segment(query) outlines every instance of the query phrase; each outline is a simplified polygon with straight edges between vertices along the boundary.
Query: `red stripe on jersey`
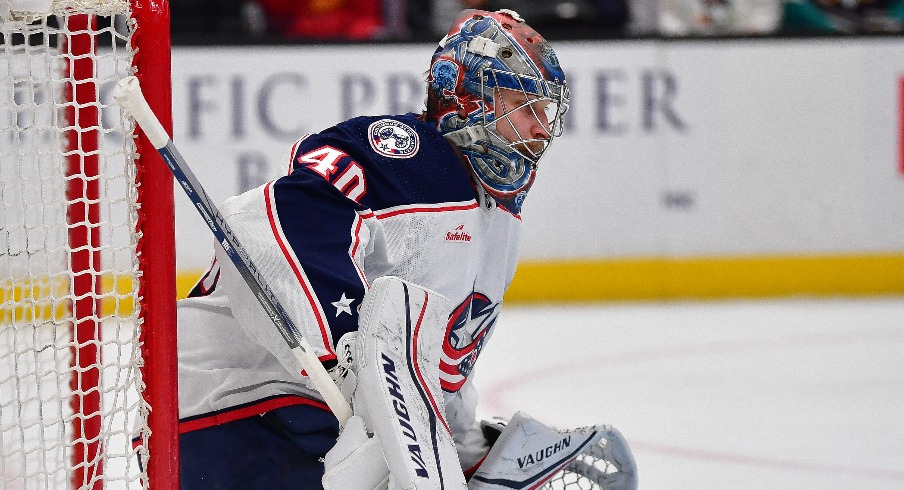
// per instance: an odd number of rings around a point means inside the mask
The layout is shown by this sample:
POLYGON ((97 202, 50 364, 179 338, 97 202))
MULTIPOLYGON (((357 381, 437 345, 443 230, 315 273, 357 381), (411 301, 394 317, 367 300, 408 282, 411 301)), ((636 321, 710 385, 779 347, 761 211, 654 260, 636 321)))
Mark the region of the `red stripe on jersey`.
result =
POLYGON ((420 329, 429 300, 429 295, 425 295, 424 299, 424 303, 415 327, 412 340, 413 346, 412 353, 415 371, 417 377, 425 391, 433 408, 434 412, 451 436, 452 433, 442 414, 443 413, 438 406, 432 395, 428 389, 418 364, 417 343, 420 329))
POLYGON ((444 212, 466 210, 478 208, 480 204, 475 201, 467 204, 463 204, 431 207, 425 206, 416 206, 399 208, 375 213, 378 219, 382 219, 403 214, 418 213, 427 213, 444 212))
POLYGON ((363 271, 359 266, 355 258, 360 242, 360 234, 363 221, 360 216, 356 215, 355 218, 354 229, 352 233, 352 244, 349 251, 349 255, 360 279, 366 290, 369 289, 369 284, 363 271))
POLYGON ((312 292, 307 280, 301 270, 301 267, 290 252, 283 236, 276 222, 276 218, 273 207, 276 205, 273 202, 272 188, 273 182, 269 182, 265 187, 265 198, 267 214, 273 235, 277 242, 286 260, 292 269, 310 305, 317 322, 320 329, 323 345, 328 354, 319 358, 323 360, 335 359, 336 356, 331 347, 331 343, 327 329, 327 322, 323 317, 319 303, 312 292))
POLYGON ((297 405, 307 405, 329 411, 329 407, 323 402, 293 395, 287 395, 240 407, 185 421, 179 423, 179 433, 181 434, 207 428, 241 419, 259 415, 280 408, 297 405))

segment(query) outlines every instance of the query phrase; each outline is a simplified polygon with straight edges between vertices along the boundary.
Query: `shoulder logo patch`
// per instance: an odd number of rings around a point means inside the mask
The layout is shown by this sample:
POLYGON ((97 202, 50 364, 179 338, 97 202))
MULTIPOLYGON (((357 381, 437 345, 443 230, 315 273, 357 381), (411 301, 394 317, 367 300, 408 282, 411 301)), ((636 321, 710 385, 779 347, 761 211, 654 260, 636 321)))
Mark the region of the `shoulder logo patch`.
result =
POLYGON ((414 156, 417 152, 419 148, 419 139, 417 133, 409 126, 401 122, 391 119, 381 119, 371 124, 368 129, 370 143, 372 147, 377 153, 390 158, 408 158, 414 156))

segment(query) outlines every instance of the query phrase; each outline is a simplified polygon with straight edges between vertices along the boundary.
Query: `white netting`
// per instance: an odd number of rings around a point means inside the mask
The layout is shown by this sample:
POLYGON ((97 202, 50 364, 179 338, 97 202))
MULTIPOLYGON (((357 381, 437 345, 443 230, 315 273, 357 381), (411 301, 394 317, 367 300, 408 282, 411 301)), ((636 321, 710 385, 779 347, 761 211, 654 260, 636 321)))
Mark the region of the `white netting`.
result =
POLYGON ((51 12, 58 13, 64 13, 68 11, 83 13, 91 13, 101 15, 128 14, 130 4, 128 0, 52 0, 51 12))
POLYGON ((128 0, 0 0, 0 18, 15 21, 23 21, 29 23, 38 21, 42 18, 51 15, 66 15, 71 13, 90 14, 103 16, 128 15, 130 5, 128 0))
MULTIPOLYGON (((60 15, 30 21, 0 21, 0 490, 89 488, 102 479, 106 488, 140 488, 145 486, 131 439, 145 437, 147 407, 141 396, 138 302, 135 165, 130 156, 135 154, 130 123, 124 122, 110 95, 116 81, 130 72, 132 54, 128 37, 111 27, 75 32, 65 30, 68 15, 84 5, 87 12, 127 12, 128 2, 71 2, 57 10, 60 15), (94 101, 77 105, 70 101, 73 82, 72 58, 59 48, 86 34, 93 35, 99 46, 94 55, 76 57, 91 66, 88 80, 77 82, 99 96, 94 101), (72 271, 85 259, 89 290, 76 286, 72 271), (96 233, 96 240, 83 242, 73 251, 71 233, 96 233), (72 318, 73 304, 88 299, 87 314, 72 318), (96 125, 89 114, 95 108, 100 117, 96 125), (83 191, 97 184, 97 196, 83 191), (92 149, 91 135, 97 135, 97 149, 92 149), (97 176, 90 170, 96 155, 97 176), (97 210, 97 220, 83 209, 97 210), (74 325, 83 331, 75 337, 74 325), (89 287, 95 279, 99 287, 89 287)), ((125 25, 104 18, 100 24, 125 25)))
POLYGON ((548 483, 543 486, 543 490, 606 490, 610 488, 622 488, 605 484, 610 481, 610 476, 618 471, 611 462, 586 454, 580 456, 565 469, 557 473, 548 483))

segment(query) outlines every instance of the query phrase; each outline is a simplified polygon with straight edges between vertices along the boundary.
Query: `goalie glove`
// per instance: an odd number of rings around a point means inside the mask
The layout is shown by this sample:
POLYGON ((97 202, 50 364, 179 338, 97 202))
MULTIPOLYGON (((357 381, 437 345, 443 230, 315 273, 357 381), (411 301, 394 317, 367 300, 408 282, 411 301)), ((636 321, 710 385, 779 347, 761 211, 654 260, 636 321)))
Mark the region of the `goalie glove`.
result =
MULTIPOLYGON (((618 430, 610 426, 600 426, 604 428, 605 440, 591 446, 588 451, 583 454, 565 468, 564 473, 573 473, 594 483, 601 489, 617 489, 634 490, 638 487, 636 465, 633 455, 627 442, 618 430)), ((563 479, 567 479, 567 475, 563 475, 563 479)))
POLYGON ((487 456, 468 484, 469 490, 490 490, 518 488, 538 488, 547 482, 565 484, 573 482, 582 490, 608 489, 637 489, 636 467, 631 451, 622 435, 611 426, 604 425, 568 430, 560 430, 549 427, 535 420, 522 412, 517 412, 508 423, 498 419, 481 423, 484 434, 493 445, 487 456))
POLYGON ((335 350, 337 355, 337 364, 332 368, 328 372, 333 380, 339 387, 344 398, 351 404, 354 391, 357 385, 357 369, 354 357, 354 347, 357 340, 357 332, 353 331, 343 335, 336 344, 335 350))
POLYGON ((322 481, 324 490, 374 490, 387 488, 389 479, 389 470, 378 439, 367 434, 363 419, 359 416, 352 416, 347 422, 340 435, 335 445, 326 455, 324 459, 325 472, 322 481))

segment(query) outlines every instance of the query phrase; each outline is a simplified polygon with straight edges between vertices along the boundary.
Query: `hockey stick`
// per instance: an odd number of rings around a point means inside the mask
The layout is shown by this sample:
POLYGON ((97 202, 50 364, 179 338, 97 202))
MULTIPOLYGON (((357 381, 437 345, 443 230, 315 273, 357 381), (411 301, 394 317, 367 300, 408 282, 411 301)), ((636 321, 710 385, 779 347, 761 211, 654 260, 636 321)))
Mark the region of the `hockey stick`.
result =
POLYGON ((342 426, 352 416, 352 409, 324 367, 313 353, 313 349, 294 324, 265 282, 245 250, 178 151, 162 125, 152 111, 143 95, 137 77, 130 76, 118 81, 113 97, 136 121, 160 154, 173 174, 209 227, 294 354, 297 360, 342 426))

